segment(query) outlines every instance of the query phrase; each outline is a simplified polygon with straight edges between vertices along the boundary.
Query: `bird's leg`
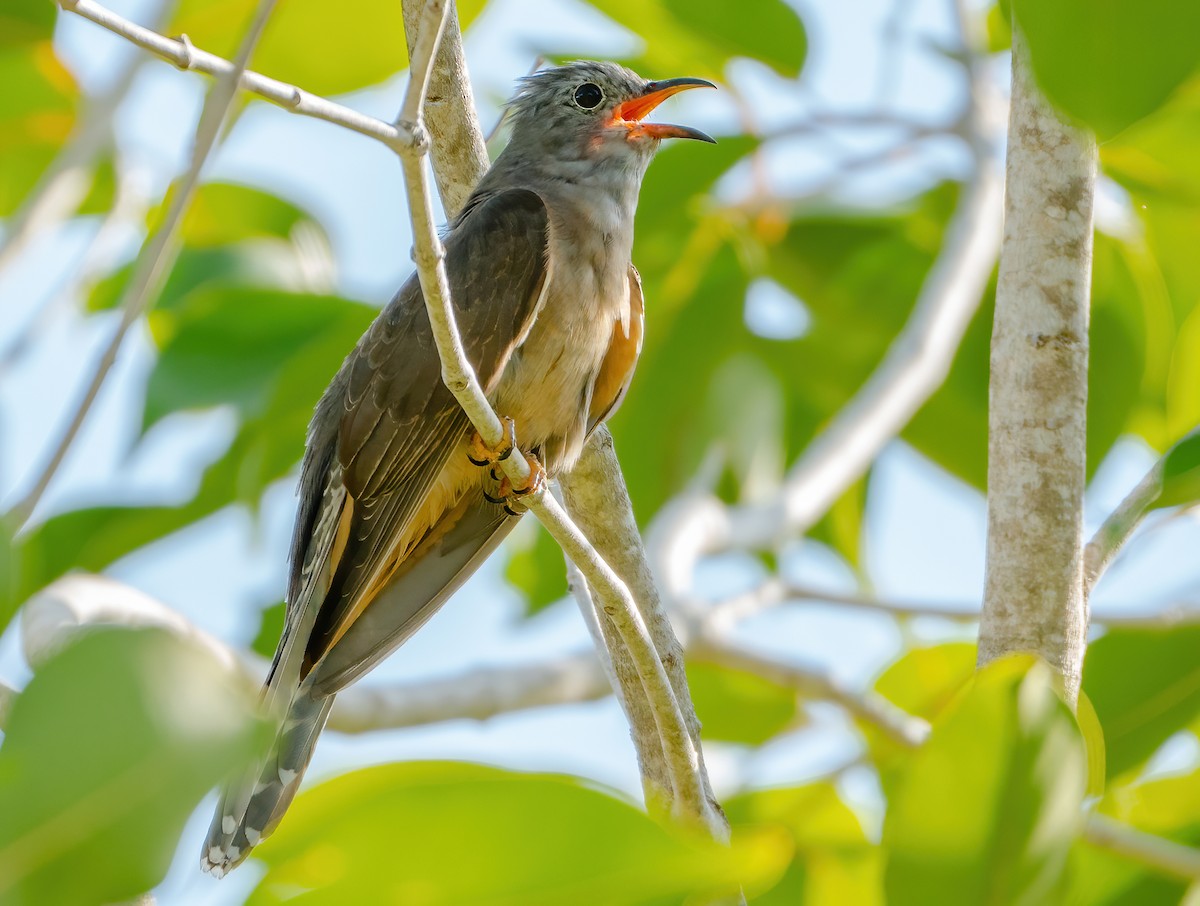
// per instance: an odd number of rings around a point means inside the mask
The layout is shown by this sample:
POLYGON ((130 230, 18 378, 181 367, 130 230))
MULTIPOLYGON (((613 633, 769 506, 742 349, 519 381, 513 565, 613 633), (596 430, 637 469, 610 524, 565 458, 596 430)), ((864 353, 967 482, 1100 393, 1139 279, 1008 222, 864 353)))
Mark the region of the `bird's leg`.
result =
POLYGON ((478 431, 474 432, 468 444, 467 457, 472 464, 482 467, 487 466, 492 466, 507 459, 517 447, 515 427, 515 423, 512 418, 505 416, 501 418, 505 424, 506 434, 499 447, 494 450, 486 445, 478 431))
POLYGON ((491 471, 491 478, 499 482, 495 497, 484 490, 483 495, 488 501, 503 506, 508 515, 517 516, 522 515, 526 510, 525 505, 521 502, 523 498, 540 491, 545 487, 547 480, 547 473, 535 454, 521 451, 529 467, 530 475, 525 485, 518 488, 513 486, 508 476, 499 473, 494 467, 491 471))

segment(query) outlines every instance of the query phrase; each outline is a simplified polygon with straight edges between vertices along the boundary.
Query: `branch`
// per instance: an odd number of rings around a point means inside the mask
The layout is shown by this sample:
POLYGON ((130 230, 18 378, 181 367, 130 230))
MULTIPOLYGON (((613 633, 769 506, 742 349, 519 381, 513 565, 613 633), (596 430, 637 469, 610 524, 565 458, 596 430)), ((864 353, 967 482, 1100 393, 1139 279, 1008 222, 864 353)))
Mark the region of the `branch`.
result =
POLYGON ((1063 678, 1068 702, 1077 697, 1086 642, 1087 608, 1083 571, 1082 516, 1085 481, 1088 324, 1096 150, 1093 137, 1062 122, 1041 95, 1029 70, 1023 37, 1013 29, 1013 84, 1007 155, 1006 210, 992 341, 989 418, 987 566, 979 645, 980 665, 1017 650, 1040 654, 1063 678))
MULTIPOLYGON (((442 378, 487 446, 498 448, 504 439, 504 427, 487 400, 465 354, 456 325, 443 261, 444 253, 433 219, 432 202, 423 162, 430 145, 420 116, 436 49, 449 7, 446 0, 430 0, 424 5, 410 58, 410 80, 399 119, 418 139, 400 152, 413 227, 415 262, 442 365, 442 378)), ((628 588, 596 552, 544 486, 524 498, 524 502, 586 578, 600 600, 603 612, 612 618, 628 648, 653 707, 667 757, 674 795, 673 812, 679 818, 710 827, 710 810, 699 774, 699 758, 667 674, 628 588)), ((515 488, 530 484, 530 468, 524 456, 509 456, 500 464, 515 488)))
POLYGON ((1118 507, 1108 516, 1087 545, 1084 552, 1084 581, 1086 593, 1090 594, 1096 583, 1142 521, 1150 507, 1162 493, 1166 456, 1158 460, 1147 474, 1122 501, 1118 507))
POLYGON ((412 143, 413 137, 407 131, 333 102, 292 85, 237 66, 232 62, 197 48, 184 36, 174 39, 139 25, 91 0, 60 0, 59 5, 66 11, 74 13, 95 23, 184 70, 198 72, 221 78, 228 78, 239 72, 238 85, 245 90, 292 113, 326 121, 374 139, 395 150, 412 143))
MULTIPOLYGON (((197 187, 201 171, 217 139, 236 92, 238 83, 273 8, 275 0, 261 0, 256 16, 241 46, 237 60, 211 88, 205 100, 197 128, 189 167, 176 186, 164 219, 139 257, 122 303, 120 321, 94 370, 88 386, 42 472, 27 495, 14 506, 12 513, 19 525, 29 518, 56 473, 84 422, 115 360, 128 330, 153 304, 178 254, 177 232, 197 187)), ((64 0, 64 8, 91 7, 90 0, 64 0)))
POLYGON ((19 692, 0 680, 0 730, 7 726, 8 719, 19 692))
MULTIPOLYGON (((430 152, 435 178, 446 214, 450 218, 460 211, 490 164, 472 96, 457 15, 451 0, 447 20, 430 77, 423 110, 427 126, 435 139, 430 152)), ((422 8, 420 3, 402 3, 409 54, 412 59, 422 8)))
POLYGON ((1129 860, 1138 862, 1150 867, 1161 874, 1190 881, 1200 881, 1200 850, 1137 829, 1100 814, 1091 814, 1086 821, 1083 835, 1089 844, 1129 860))

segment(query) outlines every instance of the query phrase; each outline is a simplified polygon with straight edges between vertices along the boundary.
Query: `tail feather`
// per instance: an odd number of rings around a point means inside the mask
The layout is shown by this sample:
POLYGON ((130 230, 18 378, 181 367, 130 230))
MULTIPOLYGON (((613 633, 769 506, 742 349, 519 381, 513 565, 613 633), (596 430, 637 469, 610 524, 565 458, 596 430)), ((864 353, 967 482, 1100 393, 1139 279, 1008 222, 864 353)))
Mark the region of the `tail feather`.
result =
POLYGON ((294 797, 313 754, 317 738, 327 720, 334 696, 314 696, 307 684, 297 691, 270 751, 263 763, 224 790, 207 837, 201 858, 201 868, 220 878, 244 861, 251 849, 273 832, 294 797))

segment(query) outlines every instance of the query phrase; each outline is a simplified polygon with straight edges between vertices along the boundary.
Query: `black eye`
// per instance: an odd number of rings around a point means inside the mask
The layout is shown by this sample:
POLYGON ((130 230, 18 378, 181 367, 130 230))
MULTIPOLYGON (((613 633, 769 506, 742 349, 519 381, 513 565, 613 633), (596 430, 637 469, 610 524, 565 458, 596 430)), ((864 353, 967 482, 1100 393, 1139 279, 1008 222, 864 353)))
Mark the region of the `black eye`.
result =
POLYGON ((574 99, 577 105, 585 109, 592 109, 596 107, 603 101, 604 97, 602 90, 596 85, 592 83, 584 83, 577 88, 574 94, 574 99))

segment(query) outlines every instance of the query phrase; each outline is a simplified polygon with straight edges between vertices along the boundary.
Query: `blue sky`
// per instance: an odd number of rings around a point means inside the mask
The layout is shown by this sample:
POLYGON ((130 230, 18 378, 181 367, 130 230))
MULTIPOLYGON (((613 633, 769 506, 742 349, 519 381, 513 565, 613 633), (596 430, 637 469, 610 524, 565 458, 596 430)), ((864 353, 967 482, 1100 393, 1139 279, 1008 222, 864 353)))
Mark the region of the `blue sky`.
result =
MULTIPOLYGON (((409 237, 398 163, 385 148, 362 137, 256 103, 212 160, 207 177, 245 181, 277 192, 313 211, 331 234, 341 292, 381 304, 409 272, 409 237)), ((790 123, 812 110, 866 110, 882 99, 890 110, 932 122, 946 117, 961 103, 952 67, 927 48, 955 40, 948 1, 898 0, 906 13, 898 34, 882 39, 891 2, 856 0, 846 4, 799 3, 810 37, 811 55, 799 88, 748 62, 734 66, 734 76, 765 126, 790 123)), ((18 264, 0 276, 0 348, 48 297, 61 300, 36 349, 0 379, 0 503, 11 503, 36 470, 111 323, 80 317, 54 276, 78 258, 94 225, 78 224, 39 239, 18 264)), ((962 604, 977 600, 982 587, 986 513, 983 498, 897 442, 883 454, 872 483, 865 550, 869 579, 883 596, 962 604)), ((280 597, 294 500, 290 482, 269 491, 258 525, 243 511, 226 511, 114 566, 112 574, 158 597, 219 637, 246 642, 256 631, 258 606, 280 597)), ((482 724, 458 723, 351 738, 326 735, 309 777, 356 765, 407 758, 457 758, 585 775, 635 795, 639 787, 633 753, 618 707, 613 700, 507 716, 482 724)), ((179 498, 199 465, 219 454, 233 424, 225 413, 173 418, 158 427, 135 457, 128 454, 139 414, 139 387, 152 361, 147 338, 134 330, 89 422, 40 510, 44 514, 115 494, 152 500, 179 498)), ((449 673, 472 666, 513 663, 589 645, 587 633, 569 601, 527 622, 519 621, 520 603, 493 561, 436 618, 366 682, 449 673)), ((497 105, 542 50, 570 48, 599 57, 627 53, 636 40, 574 0, 494 0, 467 36, 466 48, 485 128, 496 120, 497 105)), ((807 606, 764 614, 739 630, 758 646, 830 670, 839 680, 863 685, 905 642, 890 620, 828 606, 807 606)), ((116 119, 119 139, 141 185, 156 194, 183 165, 203 94, 201 78, 151 61, 116 119)), ((812 724, 751 754, 729 747, 708 747, 709 762, 718 788, 799 781, 832 769, 855 754, 855 741, 837 710, 817 706, 812 724)), ((1198 592, 1193 562, 1200 529, 1186 517, 1157 526, 1118 563, 1096 597, 1095 608, 1151 609, 1198 592)), ((954 145, 933 143, 908 160, 848 181, 845 198, 865 204, 902 196, 942 174, 961 175, 965 160, 954 145)), ((194 819, 160 903, 236 903, 255 877, 250 865, 219 885, 194 869, 205 814, 194 819)), ((59 49, 82 83, 100 89, 132 48, 89 23, 63 15, 59 49)), ((1136 442, 1123 442, 1105 462, 1088 496, 1088 522, 1093 527, 1150 466, 1152 454, 1136 442)), ((793 194, 824 181, 830 169, 829 145, 809 139, 790 142, 770 156, 772 183, 793 194)), ((740 130, 732 104, 715 93, 680 97, 672 117, 722 136, 740 130)), ((787 553, 788 566, 811 583, 850 590, 854 577, 820 546, 796 544, 787 553)), ((394 117, 405 82, 400 78, 344 101, 381 119, 394 117)), ((843 779, 844 794, 871 818, 879 799, 866 773, 850 771, 843 779)), ((27 676, 12 631, 0 641, 0 679, 20 685, 27 676)), ((750 567, 735 558, 705 568, 706 582, 741 582, 750 567)), ((920 639, 965 637, 963 630, 938 621, 918 621, 913 630, 920 639)), ((888 137, 880 132, 837 135, 843 146, 866 153, 888 137)), ((113 9, 147 22, 147 2, 111 2, 113 9)), ((119 261, 131 255, 141 237, 130 234, 113 246, 119 261)))

